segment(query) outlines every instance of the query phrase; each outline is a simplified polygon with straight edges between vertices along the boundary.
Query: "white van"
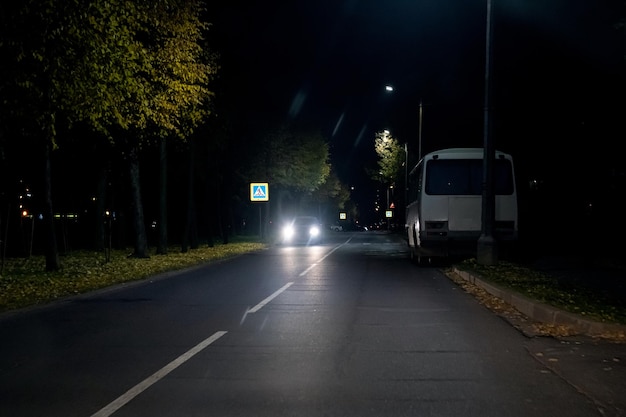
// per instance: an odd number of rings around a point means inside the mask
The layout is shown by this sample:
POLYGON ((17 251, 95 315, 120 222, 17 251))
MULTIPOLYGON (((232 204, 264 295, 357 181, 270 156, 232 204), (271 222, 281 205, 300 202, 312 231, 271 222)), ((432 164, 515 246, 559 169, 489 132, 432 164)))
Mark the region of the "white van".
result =
MULTIPOLYGON (((478 240, 482 230, 482 212, 483 148, 451 148, 430 153, 424 156, 409 174, 407 191, 408 201, 406 212, 406 227, 411 259, 419 263, 437 257, 443 257, 455 254, 465 254, 476 253, 478 240)), ((496 150, 493 169, 495 204, 495 214, 494 237, 499 241, 516 241, 518 236, 518 206, 513 161, 511 155, 496 150)))

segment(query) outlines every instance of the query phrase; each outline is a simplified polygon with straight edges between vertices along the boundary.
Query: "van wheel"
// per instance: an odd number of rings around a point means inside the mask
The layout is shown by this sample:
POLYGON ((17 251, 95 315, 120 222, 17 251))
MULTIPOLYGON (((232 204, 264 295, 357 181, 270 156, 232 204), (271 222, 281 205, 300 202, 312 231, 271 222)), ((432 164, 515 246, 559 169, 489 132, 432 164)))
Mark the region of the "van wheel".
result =
POLYGON ((433 258, 429 256, 424 256, 419 253, 419 251, 414 248, 411 248, 411 262, 421 267, 424 266, 428 266, 432 265, 433 261, 433 258))
POLYGON ((432 263, 432 258, 428 256, 424 256, 418 255, 416 258, 416 264, 423 267, 424 266, 430 266, 432 263))
MULTIPOLYGON (((422 257, 419 253, 418 247, 414 246, 410 246, 409 244, 409 248, 410 258, 411 262, 417 265, 422 265, 422 257)), ((417 237, 414 229, 413 231, 413 239, 414 245, 415 245, 417 241, 417 237)))
POLYGON ((432 258, 428 256, 425 256, 421 255, 417 249, 411 246, 410 251, 410 258, 411 262, 419 266, 424 266, 432 264, 432 258))
POLYGON ((409 253, 410 261, 413 263, 417 263, 417 256, 413 247, 410 247, 409 249, 409 253))

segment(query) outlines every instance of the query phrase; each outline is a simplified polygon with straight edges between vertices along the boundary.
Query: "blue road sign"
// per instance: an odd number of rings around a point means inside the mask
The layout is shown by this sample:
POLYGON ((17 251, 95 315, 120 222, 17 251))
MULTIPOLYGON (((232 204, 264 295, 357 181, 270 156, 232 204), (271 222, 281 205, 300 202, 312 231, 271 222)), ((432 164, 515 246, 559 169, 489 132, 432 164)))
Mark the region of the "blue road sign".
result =
POLYGON ((250 183, 250 201, 269 201, 269 188, 268 183, 250 183))

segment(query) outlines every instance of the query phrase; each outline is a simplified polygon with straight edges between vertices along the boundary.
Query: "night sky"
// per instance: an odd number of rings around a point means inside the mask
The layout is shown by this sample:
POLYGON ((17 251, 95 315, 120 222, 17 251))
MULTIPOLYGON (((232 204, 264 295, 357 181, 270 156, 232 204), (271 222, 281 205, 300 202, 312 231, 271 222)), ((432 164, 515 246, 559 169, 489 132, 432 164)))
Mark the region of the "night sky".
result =
MULTIPOLYGON (((227 91, 237 96, 243 110, 254 119, 285 121, 301 118, 315 121, 330 138, 334 156, 345 162, 343 171, 347 178, 366 148, 373 148, 374 132, 388 127, 400 141, 415 147, 417 141, 419 101, 424 102, 423 135, 424 152, 450 146, 483 146, 486 1, 451 0, 373 1, 342 0, 324 1, 245 2, 234 0, 212 10, 213 33, 222 56, 223 70, 229 86, 227 91), (396 90, 390 94, 385 92, 384 84, 392 84, 396 90)), ((592 131, 602 125, 602 136, 623 137, 624 132, 613 132, 614 126, 622 127, 624 66, 624 32, 614 28, 624 10, 622 1, 582 0, 494 0, 493 62, 495 139, 498 147, 527 157, 527 148, 547 145, 554 148, 572 145, 573 137, 565 137, 583 127, 592 131)))
MULTIPOLYGON (((221 5, 212 5, 209 13, 215 45, 222 55, 224 93, 237 102, 242 124, 304 120, 316 124, 330 140, 333 163, 344 182, 357 185, 364 174, 363 165, 374 164, 374 133, 387 127, 401 143, 408 143, 412 166, 417 160, 418 115, 420 99, 423 104, 422 153, 452 146, 482 146, 484 131, 486 0, 288 1, 250 2, 234 0, 221 5), (385 84, 394 85, 394 93, 385 93, 385 84)), ((624 29, 615 29, 625 9, 622 1, 582 0, 493 0, 493 137, 497 148, 513 154, 521 181, 553 175, 569 175, 562 170, 580 166, 588 155, 614 159, 616 144, 624 139, 624 86, 625 62, 624 29)))
MULTIPOLYGON (((220 54, 218 76, 211 87, 215 94, 215 113, 225 121, 237 147, 255 139, 267 129, 290 121, 317 128, 329 141, 332 165, 344 184, 355 188, 352 197, 363 217, 373 210, 377 184, 368 178, 367 169, 376 170, 375 133, 387 128, 409 151, 409 166, 417 164, 419 103, 423 103, 422 154, 449 147, 482 147, 484 139, 485 101, 485 55, 487 0, 212 0, 207 2, 207 19, 211 25, 207 40, 210 48, 220 54), (385 90, 386 84, 394 87, 392 94, 385 90)), ((618 24, 626 18, 625 0, 493 0, 492 64, 492 137, 497 149, 513 154, 520 200, 520 229, 554 233, 556 228, 576 233, 573 223, 610 235, 626 234, 626 205, 621 197, 626 191, 626 168, 621 151, 626 132, 626 29, 618 24)), ((53 197, 56 210, 71 212, 82 207, 83 194, 94 194, 91 160, 74 157, 92 153, 91 141, 78 141, 55 152, 53 197)), ((42 165, 33 151, 13 160, 6 171, 41 196, 40 170, 23 167, 42 165)), ((144 196, 148 222, 156 215, 156 190, 147 175, 144 196)), ((113 171, 114 196, 125 194, 123 169, 113 171)), ((144 157, 152 165, 156 159, 149 153, 144 157)), ((143 172, 156 172, 150 164, 143 172)), ((121 196, 114 204, 123 205, 121 196)))

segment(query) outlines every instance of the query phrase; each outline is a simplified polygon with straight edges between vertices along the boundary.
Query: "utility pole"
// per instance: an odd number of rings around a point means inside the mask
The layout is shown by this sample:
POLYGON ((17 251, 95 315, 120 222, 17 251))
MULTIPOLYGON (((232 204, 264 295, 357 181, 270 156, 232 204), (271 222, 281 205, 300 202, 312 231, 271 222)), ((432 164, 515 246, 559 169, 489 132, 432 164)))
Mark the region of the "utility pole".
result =
POLYGON ((422 153, 422 130, 423 110, 423 106, 422 99, 420 99, 419 110, 419 117, 418 138, 418 163, 421 159, 422 153))
POLYGON ((481 235, 478 240, 477 247, 477 263, 484 265, 492 265, 497 264, 498 260, 497 255, 497 242, 494 236, 495 210, 495 199, 493 181, 493 167, 495 156, 495 149, 492 136, 491 107, 491 98, 492 88, 491 81, 492 59, 492 32, 493 28, 492 13, 492 0, 487 0, 486 39, 485 87, 484 128, 483 180, 482 183, 482 226, 481 235))

